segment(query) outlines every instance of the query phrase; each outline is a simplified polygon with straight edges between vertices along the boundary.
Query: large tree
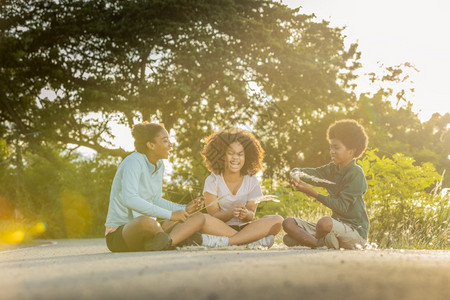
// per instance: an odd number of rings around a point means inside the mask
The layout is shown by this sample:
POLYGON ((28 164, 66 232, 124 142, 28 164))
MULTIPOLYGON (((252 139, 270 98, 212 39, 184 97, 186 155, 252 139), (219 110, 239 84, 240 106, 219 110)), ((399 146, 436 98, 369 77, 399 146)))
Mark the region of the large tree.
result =
MULTIPOLYGON (((46 144, 57 145, 64 150, 68 145, 85 146, 107 155, 124 156, 127 152, 109 143, 112 123, 125 124, 131 128, 134 123, 146 120, 162 122, 176 133, 177 145, 175 149, 178 173, 201 180, 206 173, 199 155, 204 137, 222 127, 247 126, 257 134, 267 152, 265 177, 282 176, 289 167, 325 163, 328 159, 325 131, 329 124, 338 118, 355 117, 367 126, 372 138, 372 146, 384 145, 388 154, 400 151, 416 136, 427 134, 410 107, 392 109, 384 91, 371 98, 357 98, 352 91, 353 71, 359 67, 357 47, 353 44, 346 48, 341 28, 331 28, 327 22, 317 22, 310 16, 272 1, 125 1, 111 0, 89 1, 61 1, 36 0, 32 1, 4 1, 0 9, 0 69, 0 115, 2 135, 10 145, 46 154, 46 144)), ((444 154, 438 158, 432 155, 443 146, 425 147, 415 151, 413 146, 409 152, 445 164, 444 154)), ((380 80, 398 82, 401 69, 392 67, 391 75, 380 80)), ((442 136, 446 131, 445 119, 434 122, 442 136)), ((18 159, 20 165, 20 151, 16 151, 18 159)))
POLYGON ((150 1, 146 0, 126 1, 111 0, 89 1, 36 1, 4 1, 0 9, 1 25, 0 57, 2 74, 0 80, 1 111, 0 118, 9 140, 21 138, 23 145, 41 144, 47 141, 85 146, 107 154, 124 156, 126 152, 107 143, 113 121, 131 126, 136 122, 146 120, 163 122, 167 128, 175 130, 178 143, 177 157, 185 162, 179 171, 186 172, 188 168, 201 165, 200 153, 202 138, 216 128, 246 125, 254 129, 263 141, 268 153, 268 174, 273 175, 279 172, 287 150, 292 155, 315 138, 315 119, 333 111, 344 111, 352 97, 348 90, 359 55, 354 44, 345 49, 341 29, 330 28, 326 22, 316 23, 312 17, 273 1, 150 1))

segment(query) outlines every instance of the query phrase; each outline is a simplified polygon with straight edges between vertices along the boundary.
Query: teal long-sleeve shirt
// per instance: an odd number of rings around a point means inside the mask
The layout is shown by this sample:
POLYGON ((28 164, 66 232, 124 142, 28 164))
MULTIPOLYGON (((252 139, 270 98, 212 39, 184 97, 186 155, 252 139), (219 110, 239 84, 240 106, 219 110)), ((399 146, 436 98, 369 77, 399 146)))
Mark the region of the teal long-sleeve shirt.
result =
POLYGON ((105 226, 108 227, 117 227, 125 224, 140 215, 145 215, 151 217, 156 217, 166 219, 170 219, 173 211, 184 210, 186 206, 171 202, 162 198, 162 189, 164 169, 164 163, 160 159, 156 164, 156 172, 155 167, 148 159, 145 154, 134 152, 123 160, 119 166, 114 178, 111 189, 109 206, 105 226))
POLYGON ((354 160, 341 170, 334 164, 332 163, 316 168, 306 168, 296 169, 302 171, 307 174, 320 178, 328 180, 337 183, 333 185, 322 183, 319 184, 307 179, 301 179, 312 185, 324 187, 328 190, 329 197, 319 193, 317 200, 332 210, 332 217, 340 221, 349 225, 353 228, 366 240, 368 236, 369 226, 369 222, 363 197, 367 189, 367 185, 364 173, 361 167, 354 160))

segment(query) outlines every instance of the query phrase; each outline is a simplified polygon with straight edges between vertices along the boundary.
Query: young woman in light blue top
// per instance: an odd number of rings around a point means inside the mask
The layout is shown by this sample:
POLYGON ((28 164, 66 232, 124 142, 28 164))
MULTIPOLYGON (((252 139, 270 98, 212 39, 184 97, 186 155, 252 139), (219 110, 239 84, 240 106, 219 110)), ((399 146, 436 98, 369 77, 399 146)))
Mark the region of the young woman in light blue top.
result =
MULTIPOLYGON (((161 125, 144 122, 133 127, 132 133, 135 140, 136 151, 125 158, 118 168, 112 184, 108 213, 105 225, 106 229, 105 234, 108 247, 112 252, 165 250, 177 245, 196 232, 215 234, 215 226, 208 225, 207 219, 203 213, 191 214, 202 207, 204 203, 203 196, 192 201, 187 205, 182 205, 168 201, 162 198, 162 185, 164 170, 162 159, 167 159, 172 146, 167 132, 161 125), (160 224, 155 219, 155 217, 178 222, 171 230, 164 231, 160 224)), ((204 240, 215 240, 212 236, 204 240)))

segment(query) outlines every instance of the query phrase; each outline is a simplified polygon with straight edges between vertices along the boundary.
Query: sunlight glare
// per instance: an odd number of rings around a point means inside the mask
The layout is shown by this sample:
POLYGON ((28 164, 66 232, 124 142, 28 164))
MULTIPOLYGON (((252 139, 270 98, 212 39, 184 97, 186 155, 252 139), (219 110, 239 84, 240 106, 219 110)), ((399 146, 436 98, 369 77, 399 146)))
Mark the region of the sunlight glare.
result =
POLYGON ((7 244, 14 245, 14 244, 18 244, 24 240, 25 234, 22 230, 17 230, 15 231, 2 234, 1 239, 1 241, 7 244))
POLYGON ((46 231, 47 227, 46 223, 42 222, 38 222, 30 229, 30 233, 33 234, 37 234, 44 233, 46 231))
MULTIPOLYGON (((339 1, 325 0, 320 1, 314 0, 281 0, 291 8, 302 6, 300 13, 313 14, 317 15, 316 22, 324 19, 329 21, 332 27, 345 27, 344 33, 346 37, 345 43, 347 47, 352 43, 357 42, 358 48, 362 53, 361 62, 363 66, 357 71, 357 75, 377 71, 379 62, 387 66, 393 66, 408 62, 412 63, 420 71, 410 79, 414 82, 408 86, 414 88, 414 95, 408 95, 406 99, 413 104, 413 110, 418 116, 421 121, 428 121, 434 113, 438 112, 442 115, 450 112, 450 91, 447 87, 448 78, 447 74, 450 67, 449 53, 450 49, 450 39, 446 38, 447 34, 446 29, 450 27, 450 18, 447 17, 450 6, 448 2, 439 0, 421 1, 393 1, 383 0, 374 2, 351 0, 343 0, 339 1)), ((373 88, 363 77, 359 77, 356 81, 358 88, 356 92, 373 92, 373 88)))
POLYGON ((133 151, 134 149, 134 140, 131 134, 131 132, 130 128, 124 125, 119 124, 115 124, 111 126, 112 131, 115 137, 112 141, 115 146, 118 147, 122 148, 127 151, 133 151))

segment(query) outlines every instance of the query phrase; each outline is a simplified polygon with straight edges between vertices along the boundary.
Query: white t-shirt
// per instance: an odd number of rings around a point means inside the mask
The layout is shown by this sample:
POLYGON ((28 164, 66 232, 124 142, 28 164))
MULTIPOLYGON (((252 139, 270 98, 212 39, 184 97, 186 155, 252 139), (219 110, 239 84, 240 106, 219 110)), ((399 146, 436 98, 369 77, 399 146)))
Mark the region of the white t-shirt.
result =
MULTIPOLYGON (((242 183, 235 196, 234 194, 233 196, 226 184, 222 175, 217 175, 212 173, 206 178, 203 193, 207 192, 220 198, 220 197, 224 196, 218 203, 221 210, 228 211, 233 210, 237 206, 241 204, 245 205, 249 201, 263 196, 259 183, 256 177, 248 175, 245 175, 242 183)), ((238 218, 233 218, 226 222, 229 225, 242 225, 247 223, 238 218)))

